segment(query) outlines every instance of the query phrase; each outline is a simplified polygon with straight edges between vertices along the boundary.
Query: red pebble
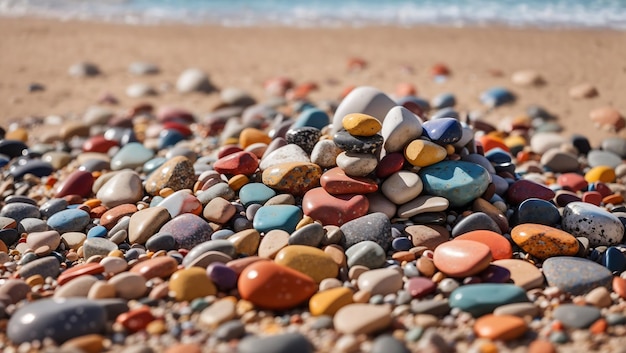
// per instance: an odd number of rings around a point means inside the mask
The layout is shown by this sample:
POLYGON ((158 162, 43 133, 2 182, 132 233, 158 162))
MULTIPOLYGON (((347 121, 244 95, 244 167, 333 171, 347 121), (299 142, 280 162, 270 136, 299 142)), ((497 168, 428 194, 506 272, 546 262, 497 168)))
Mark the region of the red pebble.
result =
POLYGON ((507 191, 507 200, 513 204, 518 205, 525 200, 532 198, 538 198, 544 200, 552 200, 556 194, 551 189, 544 185, 539 184, 529 180, 522 179, 515 182, 511 185, 507 191))
POLYGON ((98 135, 100 136, 94 136, 90 138, 83 143, 82 148, 84 152, 88 152, 107 153, 109 149, 113 147, 118 146, 118 142, 113 140, 107 140, 104 136, 98 135))
POLYGON ((91 173, 87 171, 76 170, 69 175, 57 188, 57 191, 55 197, 59 198, 63 198, 70 195, 78 195, 82 199, 76 203, 81 203, 83 197, 88 197, 92 192, 92 187, 94 183, 94 179, 91 173))
POLYGON ((588 203, 598 206, 600 206, 602 202, 603 199, 602 194, 596 191, 588 191, 583 193, 582 197, 582 201, 588 203))
POLYGON ((579 174, 575 173, 564 173, 559 175, 557 179, 557 184, 563 187, 563 189, 576 192, 587 189, 587 183, 583 176, 579 174))
POLYGON ((385 178, 402 169, 405 161, 404 154, 400 152, 394 152, 386 155, 381 159, 376 168, 375 172, 377 177, 381 178, 385 178))
POLYGON ((61 273, 57 279, 58 285, 62 285, 70 281, 75 278, 85 275, 92 275, 99 274, 103 273, 105 269, 101 264, 97 263, 86 263, 69 268, 62 273, 61 273))
POLYGON ((149 323, 153 321, 155 318, 150 311, 149 307, 143 306, 136 309, 131 310, 125 313, 121 314, 116 318, 116 322, 120 324, 124 327, 129 331, 133 333, 145 329, 149 323))
POLYGON ((378 190, 378 184, 373 180, 367 178, 347 176, 340 167, 335 167, 325 172, 321 177, 320 182, 322 187, 329 193, 334 195, 343 194, 365 194, 374 192, 378 190))
POLYGON ((222 174, 233 175, 241 174, 250 175, 254 173, 258 167, 259 163, 259 159, 253 153, 245 151, 241 151, 226 156, 217 160, 214 164, 214 170, 222 174))
POLYGON ((329 194, 324 188, 319 187, 308 191, 304 196, 302 202, 303 213, 319 221, 324 225, 335 225, 339 226, 343 224, 366 214, 369 207, 369 200, 363 195, 356 194, 334 195, 329 194))

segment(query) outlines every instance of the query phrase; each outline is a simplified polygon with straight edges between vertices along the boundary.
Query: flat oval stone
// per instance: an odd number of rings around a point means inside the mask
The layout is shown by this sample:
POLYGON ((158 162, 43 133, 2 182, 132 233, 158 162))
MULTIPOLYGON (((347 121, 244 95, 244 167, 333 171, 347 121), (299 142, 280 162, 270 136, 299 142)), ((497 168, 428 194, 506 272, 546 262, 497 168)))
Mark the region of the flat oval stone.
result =
POLYGON ((478 337, 485 338, 492 340, 498 340, 507 341, 516 339, 522 336, 529 329, 524 319, 516 316, 508 315, 486 315, 477 319, 474 325, 474 331, 478 337))
POLYGON ((337 287, 321 291, 312 296, 309 302, 309 310, 312 315, 317 316, 325 315, 332 316, 340 309, 345 306, 353 303, 353 292, 351 289, 344 287, 337 287))
POLYGON ((342 120, 342 127, 349 133, 354 136, 371 136, 378 133, 382 127, 381 122, 377 119, 371 116, 366 114, 353 113, 345 116, 342 120))
POLYGON ((264 170, 262 174, 262 179, 264 184, 276 190, 295 195, 302 195, 313 188, 319 186, 322 173, 322 169, 317 164, 309 163, 292 162, 286 163, 278 164, 264 170))
POLYGON ((511 237, 516 244, 529 254, 542 260, 555 256, 573 256, 577 254, 579 249, 578 240, 572 235, 564 231, 548 226, 538 224, 526 223, 514 227, 511 231, 511 237))
POLYGON ((449 201, 442 197, 426 195, 421 195, 406 203, 401 205, 398 209, 397 212, 398 217, 405 218, 409 218, 416 215, 423 213, 432 212, 439 212, 447 210, 449 206, 449 201))
POLYGON ((276 191, 267 185, 263 183, 248 183, 242 187, 239 191, 239 195, 240 201, 246 208, 251 204, 258 204, 263 205, 268 200, 276 195, 276 191))
POLYGON ((374 269, 382 267, 385 264, 386 256, 385 250, 378 244, 369 240, 365 240, 353 245, 345 251, 348 267, 351 268, 355 266, 364 266, 370 269, 374 269))
POLYGON ((11 219, 16 222, 16 224, 27 218, 40 218, 41 214, 39 209, 34 205, 28 203, 22 202, 17 202, 13 203, 9 203, 3 206, 0 210, 0 216, 5 217, 11 219))
POLYGON ((378 190, 378 185, 374 180, 366 178, 349 176, 340 168, 336 167, 323 173, 320 179, 320 184, 328 193, 333 195, 346 194, 365 194, 374 192, 378 190))
POLYGON ((333 135, 333 142, 341 149, 347 152, 369 154, 377 154, 380 150, 383 144, 383 136, 376 134, 368 136, 358 136, 350 134, 348 131, 342 130, 333 135))
POLYGON ((350 152, 341 152, 336 159, 337 166, 343 170, 347 175, 361 177, 366 176, 375 170, 378 162, 377 158, 374 154, 350 152))
POLYGON ((221 299, 212 304, 203 310, 200 314, 198 320, 201 324, 206 326, 210 328, 213 328, 224 322, 234 319, 236 316, 236 309, 235 304, 232 300, 226 299, 221 299))
POLYGON ((404 204, 412 200, 422 192, 424 186, 422 180, 419 175, 410 171, 401 170, 389 176, 382 184, 380 188, 382 192, 389 200, 398 205, 404 204))
POLYGON ((44 278, 49 277, 55 278, 59 275, 60 271, 60 264, 59 260, 55 257, 51 256, 40 258, 29 262, 21 267, 17 272, 21 278, 28 278, 35 275, 40 275, 44 278))
POLYGON ((447 156, 447 152, 445 148, 433 142, 426 140, 416 139, 409 143, 404 150, 404 155, 407 161, 411 164, 418 167, 426 167, 444 160, 447 156))
POLYGON ((489 247, 492 255, 493 260, 509 259, 512 258, 512 247, 508 239, 500 234, 489 230, 477 230, 465 233, 454 238, 454 241, 461 240, 469 240, 483 243, 489 247))
POLYGON ((449 303, 452 308, 458 308, 473 315, 475 317, 479 317, 492 312, 498 307, 507 304, 523 302, 528 302, 528 298, 524 289, 515 285, 507 284, 478 283, 477 284, 462 286, 454 290, 450 296, 449 303))
POLYGON ((359 290, 369 291, 372 295, 385 295, 395 293, 403 287, 404 283, 402 279, 402 273, 394 269, 386 268, 379 269, 375 269, 362 273, 358 278, 357 283, 359 290))
POLYGON ((302 200, 302 210, 304 214, 322 223, 322 225, 335 225, 340 226, 347 222, 353 220, 366 214, 369 207, 369 200, 363 195, 356 194, 334 195, 330 195, 324 188, 320 187, 309 190, 304 196, 302 200))
POLYGON ((462 127, 459 121, 454 118, 441 118, 437 119, 434 119, 424 122, 423 127, 423 135, 429 138, 429 139, 437 144, 453 144, 459 141, 463 134, 462 127))
POLYGON ((602 150, 591 150, 587 155, 587 159, 590 167, 605 166, 612 167, 610 168, 615 168, 621 164, 622 164, 622 160, 620 156, 610 151, 602 150))
POLYGON ((498 233, 501 231, 497 223, 489 216, 482 212, 475 212, 460 219, 454 226, 451 233, 453 237, 455 237, 465 233, 477 230, 487 230, 498 233))
POLYGON ((213 232, 213 230, 209 224, 199 216, 188 213, 184 213, 170 220, 161 227, 160 232, 168 233, 173 235, 179 247, 187 249, 191 249, 201 243, 210 239, 213 232))
POLYGON ((157 233, 159 229, 171 219, 170 213, 168 211, 165 207, 151 207, 135 212, 130 218, 128 229, 128 235, 130 243, 146 244, 151 237, 157 233))
POLYGON ((314 247, 302 245, 290 245, 280 250, 276 255, 274 260, 276 264, 285 266, 305 274, 313 279, 316 283, 320 283, 323 279, 336 277, 339 270, 338 266, 333 260, 333 258, 322 250, 314 247))
POLYGON ((388 250, 391 244, 391 223, 388 217, 382 213, 372 213, 358 218, 344 224, 340 228, 344 236, 342 239, 341 244, 344 249, 348 249, 352 246, 362 241, 369 240, 378 244, 386 251, 388 250))
POLYGON ((314 353, 314 347, 307 337, 300 333, 294 332, 296 333, 284 333, 268 336, 261 337, 255 336, 248 336, 240 341, 237 346, 237 353, 289 353, 293 352, 306 353, 314 353))
POLYGON ((565 152, 555 148, 556 149, 551 149, 542 155, 540 162, 544 168, 550 171, 557 173, 564 173, 577 171, 579 167, 579 164, 577 156, 571 153, 565 152))
POLYGON ((323 168, 330 168, 336 166, 336 157, 343 151, 331 140, 326 140, 322 139, 316 143, 311 153, 310 158, 311 162, 316 164, 323 168))
POLYGON ((259 165, 259 160, 257 156, 250 152, 246 151, 241 151, 226 156, 217 160, 213 166, 214 170, 222 174, 231 175, 235 175, 239 174, 250 175, 255 172, 259 165))
POLYGON ((117 245, 108 239, 104 238, 87 238, 83 244, 83 248, 84 258, 87 259, 95 255, 105 256, 109 254, 110 252, 118 249, 117 245))
POLYGON ((171 277, 169 281, 169 289, 173 294, 174 298, 178 301, 191 301, 194 299, 211 295, 215 295, 217 291, 216 287, 207 275, 205 269, 197 267, 190 267, 192 268, 181 269, 175 272, 171 277))
POLYGON ((68 232, 76 232, 83 231, 90 222, 91 220, 88 212, 78 209, 67 209, 54 214, 47 221, 48 226, 61 234, 68 232))
POLYGON ((387 114, 390 110, 396 106, 396 103, 384 93, 373 87, 365 86, 361 86, 353 89, 341 102, 335 111, 332 123, 332 133, 339 131, 342 127, 343 118, 350 113, 360 113, 372 116, 380 120, 383 125, 387 114))
POLYGON ((258 261, 246 267, 241 274, 238 281, 238 288, 241 298, 247 300, 260 307, 272 310, 285 310, 293 308, 309 299, 317 291, 317 285, 312 278, 300 272, 270 261, 258 261))
POLYGON ((49 163, 41 160, 35 159, 28 160, 23 164, 19 164, 10 168, 10 174, 16 179, 21 179, 27 174, 31 174, 38 177, 42 177, 50 175, 54 171, 53 166, 49 163))
POLYGON ((63 285, 72 280, 79 277, 86 275, 95 275, 103 273, 105 271, 105 267, 99 263, 85 263, 78 265, 74 266, 66 270, 57 278, 57 282, 59 285, 63 285))
POLYGON ((600 309, 594 307, 571 304, 561 304, 553 311, 553 317, 561 322, 565 327, 577 329, 589 328, 591 325, 601 317, 601 313, 600 309))
POLYGON ((258 256, 265 258, 271 258, 273 259, 280 250, 288 245, 289 245, 289 241, 290 235, 288 232, 281 230, 273 230, 266 233, 260 242, 258 250, 258 256))
POLYGON ((265 233, 277 229, 283 230, 290 233, 294 231, 298 223, 302 218, 302 211, 299 207, 292 205, 271 205, 267 206, 263 206, 257 210, 253 220, 253 226, 258 232, 265 233))
POLYGON ((602 208, 588 203, 580 202, 571 202, 565 206, 561 223, 563 230, 571 234, 576 237, 584 237, 590 240, 590 245, 594 247, 603 245, 607 246, 620 244, 624 236, 624 226, 620 220, 614 215, 602 208))
POLYGON ((176 156, 168 160, 152 173, 150 175, 146 181, 145 190, 151 195, 157 195, 163 188, 170 188, 176 191, 186 189, 192 189, 197 178, 196 179, 194 168, 192 163, 186 156, 176 156))
POLYGON ((338 310, 333 319, 333 325, 336 330, 344 334, 353 334, 357 335, 364 334, 370 334, 387 328, 392 323, 391 307, 386 305, 378 305, 354 303, 345 306, 338 310))
POLYGON ((530 180, 520 179, 511 184, 507 192, 507 200, 513 204, 517 205, 530 198, 536 198, 544 200, 552 200, 556 193, 546 186, 537 183, 530 180))
POLYGON ((90 172, 84 171, 76 170, 69 175, 57 188, 55 197, 60 198, 70 195, 79 195, 82 197, 88 197, 92 192, 92 187, 94 182, 94 178, 90 172))
MULTIPOLYGON (((262 171, 263 170, 267 169, 279 164, 287 163, 291 162, 296 163, 307 163, 311 162, 311 161, 307 152, 297 145, 293 144, 287 144, 272 151, 264 156, 260 162, 259 167, 262 171)), ((334 158, 333 161, 334 164, 334 158)))
POLYGON ((52 299, 43 299, 32 302, 20 308, 9 320, 7 328, 7 336, 15 345, 36 340, 42 341, 47 337, 60 344, 70 339, 90 334, 102 333, 105 329, 107 317, 104 307, 90 299, 74 298, 61 299, 56 298, 52 299))
POLYGON ((574 295, 581 295, 585 294, 594 288, 602 286, 610 289, 612 278, 612 273, 605 267, 592 261, 583 258, 569 257, 555 257, 545 260, 543 264, 543 272, 548 284, 548 285, 557 287, 562 291, 574 295))
POLYGON ((178 262, 173 258, 169 256, 159 256, 141 262, 131 268, 130 272, 140 274, 147 280, 157 277, 163 279, 167 278, 177 271, 178 267, 178 262))
POLYGON ((132 142, 124 145, 112 158, 110 164, 112 170, 133 169, 140 167, 149 160, 154 157, 154 152, 138 142, 132 142))
POLYGON ((542 224, 548 226, 553 226, 560 223, 561 219, 561 216, 557 207, 549 201, 535 198, 531 198, 522 202, 518 207, 516 215, 517 221, 520 224, 527 223, 542 224))
POLYGON ((254 229, 245 229, 229 236, 227 240, 232 243, 235 247, 236 253, 250 256, 256 254, 258 249, 261 237, 258 231, 254 229))
POLYGON ((514 259, 504 259, 500 260, 492 261, 492 265, 498 266, 507 269, 510 274, 510 278, 514 284, 526 290, 537 288, 543 286, 545 280, 541 271, 533 264, 524 260, 514 259))
POLYGON ((470 240, 457 240, 444 243, 440 245, 435 249, 433 258, 435 266, 442 272, 451 277, 465 277, 474 275, 482 271, 488 267, 492 259, 491 251, 489 247, 485 244, 470 240))
POLYGON ((288 241, 289 245, 304 245, 312 247, 316 247, 320 245, 325 237, 326 231, 320 223, 314 222, 299 228, 290 235, 288 241))
POLYGON ((616 174, 614 168, 609 166, 604 165, 600 165, 592 168, 587 171, 584 176, 585 181, 589 183, 602 182, 606 183, 610 183, 614 182, 616 178, 616 174))
POLYGON ((184 258, 182 263, 184 267, 188 267, 198 259, 204 254, 212 252, 218 252, 223 254, 231 258, 236 255, 236 249, 233 243, 226 239, 216 239, 214 240, 208 240, 201 243, 192 248, 189 252, 184 258))
POLYGON ((422 169, 419 173, 421 179, 424 187, 424 191, 431 195, 444 197, 449 200, 451 207, 457 207, 462 206, 467 204, 483 194, 487 189, 489 182, 489 175, 487 171, 479 165, 463 161, 443 161, 422 169))
POLYGON ((26 239, 26 242, 31 249, 37 249, 44 246, 48 247, 50 250, 50 252, 56 249, 59 245, 61 241, 60 233, 54 230, 49 231, 37 232, 29 233, 26 239))
POLYGON ((424 246, 429 249, 433 250, 440 245, 448 241, 450 236, 448 230, 444 227, 436 225, 411 225, 405 228, 405 232, 409 234, 415 247, 424 246))
POLYGON ((101 201, 103 206, 110 208, 123 204, 134 204, 139 201, 140 201, 143 196, 143 188, 142 181, 138 174, 132 171, 124 170, 115 174, 109 179, 97 190, 96 197, 101 201))
POLYGON ((116 296, 123 299, 129 300, 141 298, 145 295, 147 289, 145 277, 140 274, 133 272, 123 272, 118 274, 117 274, 108 280, 108 284, 112 285, 115 288, 116 296))

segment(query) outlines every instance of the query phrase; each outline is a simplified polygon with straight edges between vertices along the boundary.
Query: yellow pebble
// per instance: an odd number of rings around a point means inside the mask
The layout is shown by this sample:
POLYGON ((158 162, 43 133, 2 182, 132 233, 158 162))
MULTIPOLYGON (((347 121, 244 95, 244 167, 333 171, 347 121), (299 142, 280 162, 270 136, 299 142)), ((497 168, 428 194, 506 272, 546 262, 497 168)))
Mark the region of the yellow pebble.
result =
POLYGON ((149 323, 146 327, 146 332, 152 335, 159 335, 165 333, 167 330, 167 326, 166 326, 164 321, 162 320, 154 320, 149 323))
POLYGON ((296 230, 297 230, 309 224, 311 224, 315 221, 314 220, 312 217, 305 215, 298 223, 296 226, 296 230))
POLYGON ((87 206, 91 209, 92 209, 96 207, 101 205, 101 200, 97 199, 89 199, 82 203, 87 206))
POLYGON ((455 153, 456 151, 455 152, 455 147, 452 145, 446 145, 445 148, 448 155, 451 155, 455 153))
POLYGON ((593 183, 598 181, 606 183, 610 183, 615 181, 616 175, 614 169, 608 166, 597 166, 592 168, 585 174, 584 179, 589 183, 593 183))
POLYGON ((480 353, 498 353, 498 348, 495 343, 494 343, 490 341, 485 341, 480 344, 479 349, 480 353))
POLYGON ((513 136, 506 137, 504 140, 505 145, 511 149, 521 147, 526 145, 527 143, 526 139, 524 137, 517 135, 511 135, 513 136))
POLYGON ((239 300, 236 304, 236 309, 237 315, 241 316, 248 312, 249 312, 254 309, 254 305, 250 302, 242 299, 243 300, 239 300))
POLYGON ((9 131, 6 133, 5 138, 7 140, 15 140, 23 142, 27 142, 28 138, 28 132, 26 129, 22 128, 17 128, 17 129, 9 131))
POLYGON ((32 276, 31 276, 26 279, 26 283, 31 287, 33 287, 37 285, 43 285, 45 281, 42 275, 34 275, 32 276))
POLYGON ((247 127, 249 128, 244 128, 241 132, 239 136, 239 144, 242 149, 244 149, 251 145, 255 143, 261 143, 268 144, 273 140, 266 133, 261 130, 251 127, 247 127))
POLYGON ((347 132, 354 136, 373 136, 381 130, 382 126, 379 120, 372 116, 365 114, 356 113, 352 113, 345 116, 342 120, 342 125, 347 132))
POLYGON ((241 174, 232 177, 228 180, 228 184, 231 189, 235 191, 237 191, 240 189, 249 182, 249 178, 245 175, 241 174))
POLYGON ((234 137, 229 137, 224 140, 222 145, 237 145, 239 141, 238 142, 238 138, 234 137))
POLYGON ((315 316, 326 315, 333 316, 338 310, 347 305, 353 303, 353 291, 345 287, 338 287, 316 293, 309 301, 309 309, 311 314, 315 316))
POLYGON ((425 167, 444 160, 448 154, 446 149, 432 142, 418 139, 411 142, 405 147, 405 157, 410 164, 420 167, 425 167))
POLYGON ((171 188, 164 188, 159 191, 159 196, 164 197, 164 198, 174 193, 174 190, 171 188))
POLYGON ((206 274, 206 269, 198 267, 193 267, 189 268, 183 269, 177 271, 170 277, 169 286, 170 291, 175 300, 180 301, 190 301, 197 298, 217 294, 217 289, 213 283, 206 274))
POLYGON ((112 251, 106 256, 118 257, 119 258, 124 258, 124 253, 120 250, 117 249, 112 251))

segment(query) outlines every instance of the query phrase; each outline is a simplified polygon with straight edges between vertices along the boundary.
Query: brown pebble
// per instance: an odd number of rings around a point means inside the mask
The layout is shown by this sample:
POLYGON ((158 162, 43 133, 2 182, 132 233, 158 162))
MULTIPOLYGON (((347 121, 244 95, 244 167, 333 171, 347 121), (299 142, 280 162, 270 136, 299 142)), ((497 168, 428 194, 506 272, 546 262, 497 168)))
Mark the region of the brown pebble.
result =
POLYGON ((90 334, 73 338, 65 342, 61 347, 61 348, 65 350, 72 349, 77 349, 85 353, 97 353, 101 352, 104 348, 104 337, 98 334, 90 334))
POLYGON ((546 340, 539 339, 530 343, 528 350, 528 353, 556 353, 557 351, 554 345, 550 342, 546 340))
POLYGON ((187 343, 189 344, 176 344, 168 348, 165 352, 166 353, 202 353, 202 347, 197 344, 191 343, 187 343))

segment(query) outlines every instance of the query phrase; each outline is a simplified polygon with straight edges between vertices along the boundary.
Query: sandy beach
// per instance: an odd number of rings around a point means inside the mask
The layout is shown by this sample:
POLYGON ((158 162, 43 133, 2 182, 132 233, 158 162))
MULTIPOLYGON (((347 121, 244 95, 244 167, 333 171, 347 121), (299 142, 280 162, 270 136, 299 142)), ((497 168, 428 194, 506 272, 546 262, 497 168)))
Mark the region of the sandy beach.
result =
POLYGON ((265 80, 278 76, 290 77, 295 83, 315 82, 320 89, 310 95, 311 100, 337 99, 345 88, 351 85, 372 85, 392 95, 400 82, 416 85, 419 96, 430 99, 441 93, 450 92, 456 94, 458 111, 486 110, 478 98, 481 92, 493 86, 507 87, 519 96, 516 104, 500 108, 486 115, 491 122, 522 115, 529 104, 540 105, 558 116, 566 134, 581 133, 597 143, 607 134, 592 128, 589 119, 589 110, 602 106, 613 106, 623 113, 626 109, 623 93, 626 89, 626 33, 607 30, 553 30, 498 28, 398 28, 380 27, 327 29, 265 28, 233 28, 177 25, 141 26, 32 19, 4 19, 0 20, 0 31, 3 35, 0 41, 0 118, 3 124, 30 116, 79 115, 107 91, 119 99, 121 109, 142 102, 180 106, 199 114, 207 113, 218 103, 219 94, 198 94, 180 95, 173 89, 152 97, 132 99, 124 94, 127 85, 142 82, 161 87, 173 84, 184 69, 194 67, 204 70, 218 88, 235 87, 246 90, 261 101, 265 98, 262 85, 265 80), (104 74, 98 77, 81 79, 70 77, 67 72, 71 64, 86 60, 97 65, 104 74), (521 87, 511 84, 511 76, 519 70, 533 70, 546 81, 541 87, 521 87), (160 66, 161 74, 138 78, 128 73, 128 66, 134 61, 146 61, 160 66), (567 94, 571 86, 589 82, 597 88, 599 95, 593 99, 574 100, 567 94), (432 80, 430 67, 441 62, 451 68, 452 76, 443 83, 432 80), (351 58, 360 58, 368 64, 361 70, 349 70, 348 63, 351 58), (45 91, 28 93, 30 83, 44 84, 45 91))

